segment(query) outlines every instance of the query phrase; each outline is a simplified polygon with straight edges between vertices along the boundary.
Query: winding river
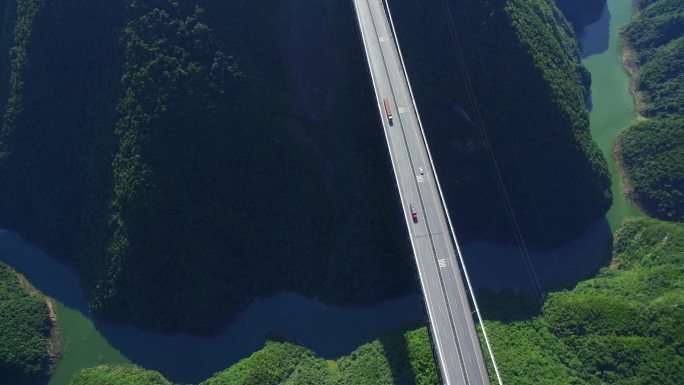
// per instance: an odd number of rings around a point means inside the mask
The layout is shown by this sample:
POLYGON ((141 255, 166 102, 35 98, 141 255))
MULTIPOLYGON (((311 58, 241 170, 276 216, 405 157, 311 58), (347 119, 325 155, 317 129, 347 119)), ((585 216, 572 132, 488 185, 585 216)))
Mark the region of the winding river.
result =
POLYGON ((66 267, 9 231, 0 231, 0 259, 25 275, 36 288, 55 300, 63 342, 64 354, 50 381, 50 385, 67 385, 72 377, 79 369, 104 364, 134 364, 159 371, 173 381, 179 383, 197 383, 261 348, 268 336, 280 336, 304 345, 323 357, 336 358, 349 353, 359 345, 388 331, 401 328, 410 324, 424 323, 423 299, 417 294, 367 307, 345 308, 326 305, 318 301, 287 292, 280 293, 272 297, 257 299, 230 324, 220 335, 209 338, 201 338, 182 335, 167 335, 149 332, 130 326, 115 325, 100 321, 89 312, 86 299, 76 275, 66 267))
MULTIPOLYGON (((352 351, 356 346, 385 332, 412 323, 424 322, 423 305, 419 294, 385 302, 370 307, 348 308, 333 307, 292 293, 281 293, 273 297, 256 299, 221 335, 210 338, 200 338, 181 335, 171 336, 148 332, 129 326, 112 325, 98 320, 90 314, 76 274, 9 231, 0 231, 0 259, 28 277, 32 284, 55 300, 63 344, 63 357, 50 380, 49 385, 68 385, 71 378, 79 369, 102 364, 134 364, 160 371, 172 381, 181 383, 198 382, 259 349, 269 335, 279 335, 307 346, 323 357, 334 358, 352 351)), ((594 274, 610 258, 611 233, 625 218, 641 214, 624 198, 613 158, 612 147, 617 134, 636 118, 635 104, 629 89, 629 77, 620 62, 619 29, 629 21, 632 11, 632 0, 608 0, 608 5, 600 21, 586 28, 583 39, 583 62, 593 75, 591 125, 592 134, 609 161, 613 183, 614 203, 606 217, 588 229, 582 238, 549 253, 530 253, 543 287, 549 288, 572 283, 594 274)), ((511 257, 519 251, 503 246, 477 242, 463 249, 476 287, 524 287, 530 283, 519 258, 511 257)))

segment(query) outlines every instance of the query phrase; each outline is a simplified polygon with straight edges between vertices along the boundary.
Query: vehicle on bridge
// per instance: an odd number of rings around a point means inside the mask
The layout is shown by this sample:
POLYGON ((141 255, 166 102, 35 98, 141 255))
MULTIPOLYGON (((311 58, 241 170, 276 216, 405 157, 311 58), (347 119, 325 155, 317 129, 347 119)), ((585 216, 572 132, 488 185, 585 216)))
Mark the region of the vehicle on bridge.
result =
POLYGON ((410 210, 412 219, 415 224, 418 220, 417 212, 416 208, 414 204, 410 204, 410 210))
POLYGON ((389 101, 388 98, 384 98, 383 100, 384 104, 384 107, 387 118, 390 125, 393 125, 393 120, 392 109, 389 101))

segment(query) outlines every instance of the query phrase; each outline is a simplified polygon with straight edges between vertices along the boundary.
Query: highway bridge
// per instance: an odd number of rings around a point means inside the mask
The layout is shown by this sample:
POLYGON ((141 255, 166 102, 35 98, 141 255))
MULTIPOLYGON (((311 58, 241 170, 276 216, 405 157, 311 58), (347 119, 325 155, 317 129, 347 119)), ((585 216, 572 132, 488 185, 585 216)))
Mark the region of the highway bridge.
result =
MULTIPOLYGON (((403 208, 430 323, 430 328, 443 384, 448 385, 490 385, 490 379, 473 318, 473 312, 481 320, 474 296, 472 300, 476 311, 472 312, 467 293, 472 293, 458 243, 454 234, 411 89, 391 17, 391 12, 385 0, 353 0, 379 111, 403 208), (469 290, 464 285, 464 276, 469 290)), ((497 380, 501 384, 498 371, 487 339, 487 350, 494 365, 497 380)))

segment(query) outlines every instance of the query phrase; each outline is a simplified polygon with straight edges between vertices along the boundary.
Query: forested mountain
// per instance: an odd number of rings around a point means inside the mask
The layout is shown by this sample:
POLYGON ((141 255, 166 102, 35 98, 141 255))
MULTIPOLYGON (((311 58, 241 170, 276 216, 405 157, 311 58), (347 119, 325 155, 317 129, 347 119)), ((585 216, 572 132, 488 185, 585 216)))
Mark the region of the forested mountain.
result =
POLYGON ((624 31, 624 37, 632 53, 630 65, 636 67, 634 73, 640 113, 648 120, 636 124, 625 131, 617 144, 617 152, 630 184, 632 198, 647 212, 662 219, 684 221, 684 0, 642 0, 637 2, 639 13, 624 31))
MULTIPOLYGON (((287 288, 335 304, 367 303, 415 291, 414 270, 384 141, 374 105, 364 57, 351 4, 345 1, 321 1, 117 0, 20 0, 5 7, 2 41, 9 58, 3 69, 6 96, 0 143, 0 225, 15 230, 50 253, 71 262, 81 274, 93 308, 109 318, 163 331, 213 332, 253 298, 287 288)), ((467 55, 460 59, 472 73, 472 94, 462 86, 460 64, 452 49, 442 50, 427 33, 441 33, 446 24, 414 20, 418 33, 408 36, 400 30, 424 115, 450 201, 466 203, 456 217, 465 239, 510 240, 506 213, 494 182, 481 129, 485 125, 510 198, 526 236, 538 244, 566 242, 604 213, 611 201, 604 161, 589 137, 584 102, 589 76, 578 61, 578 50, 570 26, 550 0, 520 0, 491 3, 460 0, 449 4, 468 13, 452 12, 467 55), (431 63, 415 60, 424 53, 431 63)), ((413 15, 442 15, 442 8, 422 2, 398 3, 394 15, 402 25, 413 15)))
POLYGON ((395 21, 421 114, 443 187, 461 238, 481 238, 484 233, 490 238, 511 240, 511 227, 504 202, 509 200, 524 237, 532 244, 545 247, 571 240, 605 213, 611 202, 606 162, 589 134, 589 117, 585 102, 591 77, 580 63, 578 45, 572 28, 551 0, 502 0, 486 2, 475 0, 452 0, 436 5, 430 2, 411 0, 392 4, 395 21), (501 174, 506 193, 502 193, 494 175, 501 174))

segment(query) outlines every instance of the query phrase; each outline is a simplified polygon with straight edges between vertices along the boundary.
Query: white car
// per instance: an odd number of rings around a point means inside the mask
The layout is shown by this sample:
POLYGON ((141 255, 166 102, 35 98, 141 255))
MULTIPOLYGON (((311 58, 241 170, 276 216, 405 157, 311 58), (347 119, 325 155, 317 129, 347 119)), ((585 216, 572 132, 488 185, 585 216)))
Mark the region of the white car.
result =
POLYGON ((419 171, 420 175, 424 175, 424 171, 423 167, 419 167, 419 171))

